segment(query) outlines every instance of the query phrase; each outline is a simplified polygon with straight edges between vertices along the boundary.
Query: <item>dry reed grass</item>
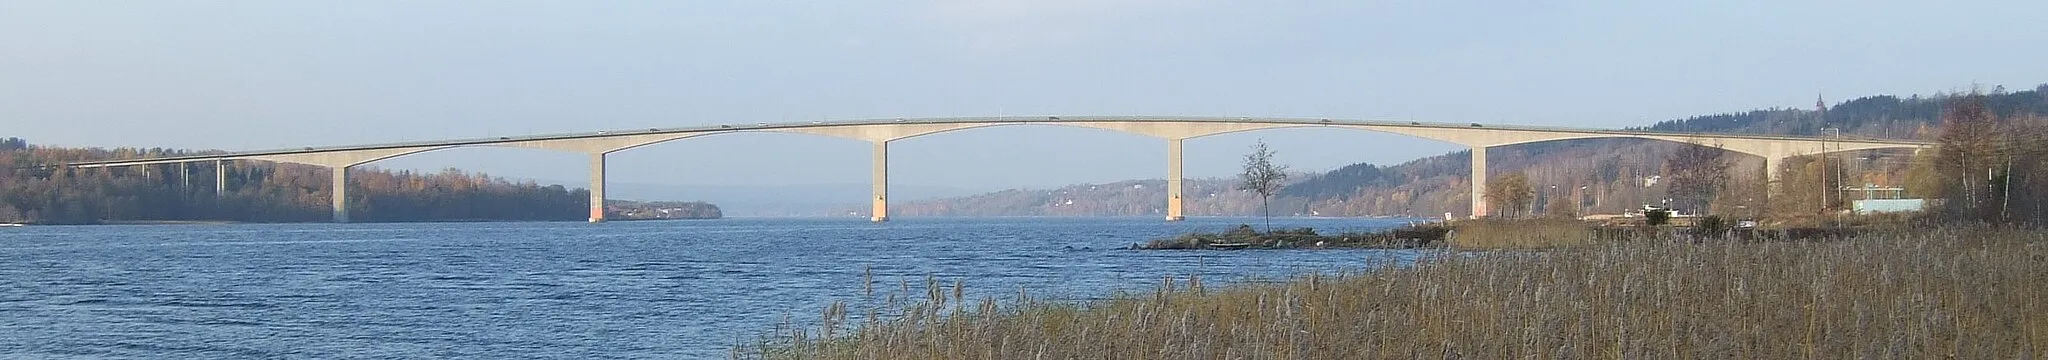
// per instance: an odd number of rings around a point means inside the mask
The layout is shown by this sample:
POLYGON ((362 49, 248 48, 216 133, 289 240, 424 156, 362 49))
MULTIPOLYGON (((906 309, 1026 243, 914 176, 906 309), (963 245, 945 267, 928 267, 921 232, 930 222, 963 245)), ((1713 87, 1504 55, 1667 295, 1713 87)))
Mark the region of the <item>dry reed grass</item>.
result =
POLYGON ((1206 290, 1196 281, 1166 281, 1154 292, 1085 305, 1019 298, 1001 308, 991 299, 967 307, 941 283, 928 279, 924 302, 893 309, 872 309, 868 320, 887 313, 892 320, 870 320, 856 327, 831 322, 845 320, 843 304, 827 310, 824 331, 847 331, 819 338, 819 330, 782 332, 766 344, 735 349, 737 357, 849 359, 1097 359, 1628 358, 2048 358, 2048 274, 2048 237, 2041 232, 1941 230, 1913 235, 1889 235, 1834 241, 1742 244, 1647 242, 1559 248, 1545 252, 1505 251, 1448 253, 1407 267, 1386 267, 1338 277, 1311 276, 1275 284, 1247 284, 1206 290))
POLYGON ((1453 232, 1447 241, 1450 246, 1459 249, 1537 249, 1589 245, 1597 242, 1593 227, 1588 223, 1571 219, 1542 218, 1517 220, 1483 219, 1463 220, 1452 223, 1453 232))

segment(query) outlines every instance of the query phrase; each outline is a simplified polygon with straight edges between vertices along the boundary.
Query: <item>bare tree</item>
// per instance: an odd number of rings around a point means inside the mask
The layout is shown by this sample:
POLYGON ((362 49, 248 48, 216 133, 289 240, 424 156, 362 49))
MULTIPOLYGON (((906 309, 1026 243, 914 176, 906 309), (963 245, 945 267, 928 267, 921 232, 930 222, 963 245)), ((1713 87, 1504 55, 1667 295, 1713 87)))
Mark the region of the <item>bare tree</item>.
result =
POLYGON ((1689 144, 1668 155, 1665 164, 1669 182, 1668 193, 1673 201, 1673 206, 1682 209, 1688 209, 1696 212, 1710 209, 1710 202, 1726 185, 1729 179, 1728 169, 1730 165, 1724 156, 1725 151, 1718 146, 1707 146, 1700 144, 1689 144))
POLYGON ((1261 196, 1263 214, 1267 233, 1271 232, 1270 217, 1270 198, 1280 190, 1286 177, 1286 166, 1273 164, 1272 159, 1275 153, 1261 140, 1252 147, 1253 151, 1246 155, 1243 171, 1240 175, 1241 182, 1238 189, 1253 191, 1261 196))
POLYGON ((2048 181, 2043 175, 2048 173, 2048 117, 2029 114, 2007 119, 2013 130, 2007 132, 2013 155, 2009 156, 2010 168, 2005 172, 2009 178, 2006 182, 2009 193, 2004 196, 2009 207, 2007 216, 2038 225, 2048 221, 2048 202, 2025 200, 2048 198, 2048 181))
POLYGON ((1936 155, 1936 175, 1940 177, 1946 199, 1943 204, 1945 214, 1955 218, 1983 221, 1995 217, 1998 202, 1991 190, 1993 174, 2002 155, 1998 138, 1999 129, 1997 115, 1987 107, 1981 94, 1973 93, 1952 98, 1945 104, 1942 116, 1943 131, 1937 140, 1939 151, 1936 155))
POLYGON ((1567 189, 1562 193, 1554 193, 1550 195, 1548 201, 1544 206, 1544 211, 1547 216, 1557 218, 1575 219, 1579 211, 1576 194, 1567 189))

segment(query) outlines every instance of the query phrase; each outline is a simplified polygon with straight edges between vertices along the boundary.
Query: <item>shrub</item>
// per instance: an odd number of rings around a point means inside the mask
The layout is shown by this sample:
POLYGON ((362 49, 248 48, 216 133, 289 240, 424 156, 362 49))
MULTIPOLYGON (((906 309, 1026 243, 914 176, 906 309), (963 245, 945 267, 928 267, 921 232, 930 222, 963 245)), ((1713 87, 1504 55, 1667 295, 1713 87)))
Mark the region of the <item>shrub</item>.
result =
POLYGON ((1724 237, 1733 227, 1732 222, 1717 215, 1710 215, 1699 219, 1697 223, 1691 231, 1692 235, 1700 237, 1710 237, 1715 238, 1724 237))
POLYGON ((1650 226, 1661 226, 1669 223, 1671 216, 1671 211, 1664 209, 1655 209, 1644 212, 1645 220, 1646 224, 1650 226))

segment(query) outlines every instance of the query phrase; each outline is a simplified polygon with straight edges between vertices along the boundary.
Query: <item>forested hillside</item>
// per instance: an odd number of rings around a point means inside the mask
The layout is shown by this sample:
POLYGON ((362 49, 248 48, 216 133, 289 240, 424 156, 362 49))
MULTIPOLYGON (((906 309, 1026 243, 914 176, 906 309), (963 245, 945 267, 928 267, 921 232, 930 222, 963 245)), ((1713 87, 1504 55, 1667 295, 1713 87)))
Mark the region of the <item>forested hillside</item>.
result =
MULTIPOLYGON (((1519 211, 1539 213, 1562 210, 1578 213, 1616 213, 1671 198, 1668 162, 1673 152, 1691 145, 1660 141, 1627 139, 1590 139, 1505 146, 1489 149, 1491 175, 1521 174, 1527 177, 1537 199, 1519 211)), ((1286 190, 1282 196, 1286 204, 1327 214, 1428 216, 1448 212, 1461 215, 1469 212, 1469 153, 1459 152, 1366 171, 1367 164, 1354 165, 1312 177, 1286 190)), ((1933 140, 1939 134, 1944 107, 1955 95, 1926 96, 1871 96, 1850 100, 1820 109, 1766 109, 1666 121, 1638 129, 1661 131, 1808 135, 1832 136, 1837 128, 1843 137, 1933 140)), ((1910 151, 1883 151, 1834 154, 1825 165, 1811 157, 1788 159, 1781 169, 1781 200, 1765 204, 1762 159, 1730 152, 1722 157, 1728 161, 1726 189, 1716 194, 1715 208, 1694 210, 1727 213, 1777 211, 1808 212, 1863 195, 1859 192, 1819 194, 1820 190, 1851 186, 1930 188, 1907 183, 1905 176, 1913 160, 1910 151)), ((2048 84, 2030 90, 2013 92, 1999 88, 1980 95, 1984 104, 2000 118, 2016 118, 2048 113, 2048 84)))
MULTIPOLYGON (((1491 175, 1518 174, 1525 177, 1535 199, 1514 212, 1616 213, 1672 198, 1669 162, 1673 153, 1692 145, 1640 139, 1585 139, 1504 146, 1488 149, 1491 175)), ((1355 164, 1319 174, 1299 176, 1273 200, 1274 214, 1365 216, 1373 215, 1435 217, 1450 213, 1462 216, 1470 211, 1469 152, 1460 151, 1389 166, 1355 164)), ((1707 199, 1692 199, 1694 210, 1749 216, 1768 211, 1808 213, 1841 206, 1843 200, 1861 197, 1861 193, 1833 190, 1845 186, 1907 187, 1909 195, 1931 195, 1932 185, 1908 183, 1906 177, 1914 157, 1906 151, 1837 153, 1823 162, 1814 157, 1795 157, 1782 163, 1780 187, 1787 190, 1774 201, 1766 202, 1762 159, 1730 152, 1718 158, 1726 163, 1726 181, 1707 199)), ((1836 128, 1844 138, 1934 139, 1939 133, 1946 103, 1957 95, 1922 96, 1869 96, 1814 109, 1765 109, 1664 121, 1636 130, 1834 136, 1836 128)), ((1112 185, 1079 185, 1055 191, 1015 190, 973 197, 917 202, 905 206, 938 215, 1048 215, 1052 205, 1022 206, 1018 204, 1059 202, 1098 203, 1088 215, 1151 215, 1165 202, 1163 190, 1054 199, 1054 193, 1112 185)), ((2048 84, 2024 91, 1989 90, 1978 98, 1999 118, 2025 119, 2028 115, 2048 114, 2048 84)), ((1191 180, 1189 215, 1256 215, 1258 198, 1228 188, 1234 182, 1217 180, 1200 193, 1215 192, 1240 195, 1219 197, 1197 209, 1191 180)), ((1150 186, 1163 180, 1125 182, 1150 186)), ((1284 163, 1288 153, 1277 158, 1284 163)))
MULTIPOLYGON (((35 146, 20 138, 0 139, 0 223, 84 224, 127 221, 206 221, 285 222, 324 221, 330 219, 331 178, 328 169, 312 166, 249 161, 230 162, 223 170, 226 192, 215 194, 216 170, 212 163, 194 163, 181 172, 177 164, 131 167, 79 169, 46 166, 73 161, 195 155, 199 152, 158 149, 88 149, 35 146)), ((517 182, 451 169, 432 174, 359 168, 352 171, 349 186, 351 217, 358 221, 533 220, 580 220, 587 216, 588 191, 555 185, 543 186, 530 182, 517 182)))
MULTIPOLYGON (((971 196, 906 202, 890 205, 893 216, 1116 216, 1165 215, 1166 194, 1164 180, 1133 180, 1104 184, 1089 184, 1075 185, 1049 190, 1008 190, 971 196)), ((1232 189, 1235 182, 1215 179, 1189 179, 1184 182, 1185 210, 1189 216, 1239 214, 1257 211, 1257 196, 1232 189)), ((864 209, 848 209, 848 215, 865 215, 864 209)))

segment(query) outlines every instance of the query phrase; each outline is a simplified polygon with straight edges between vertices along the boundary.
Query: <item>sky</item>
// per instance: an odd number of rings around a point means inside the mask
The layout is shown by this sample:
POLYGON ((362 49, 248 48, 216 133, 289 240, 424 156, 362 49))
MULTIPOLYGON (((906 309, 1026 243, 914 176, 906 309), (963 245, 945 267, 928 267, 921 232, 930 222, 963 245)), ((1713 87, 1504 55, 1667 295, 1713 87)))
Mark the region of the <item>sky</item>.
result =
MULTIPOLYGON (((1927 94, 1998 85, 2024 90, 2048 80, 2048 30, 2039 23, 2048 1, 1445 1, 982 0, 593 2, 589 1, 0 1, 0 135, 48 145, 248 150, 717 124, 913 117, 1021 115, 1146 115, 1267 116, 1618 128, 1683 117, 1770 107, 1809 108, 1817 95, 1834 102, 1875 94, 1927 94)), ((1164 177, 1164 141, 1129 134, 1054 126, 1021 126, 962 131, 904 140, 891 146, 892 183, 989 190, 1164 177)), ((868 144, 836 138, 758 133, 693 138, 612 154, 611 182, 723 185, 847 184, 868 182, 868 144)), ((1229 134, 1187 141, 1189 177, 1232 177, 1251 143, 1265 140, 1292 169, 1314 171, 1360 162, 1393 164, 1461 149, 1450 144, 1354 130, 1292 129, 1229 134)), ((582 180, 586 156, 525 149, 479 148, 438 151, 372 163, 388 169, 458 168, 517 178, 582 180)))

